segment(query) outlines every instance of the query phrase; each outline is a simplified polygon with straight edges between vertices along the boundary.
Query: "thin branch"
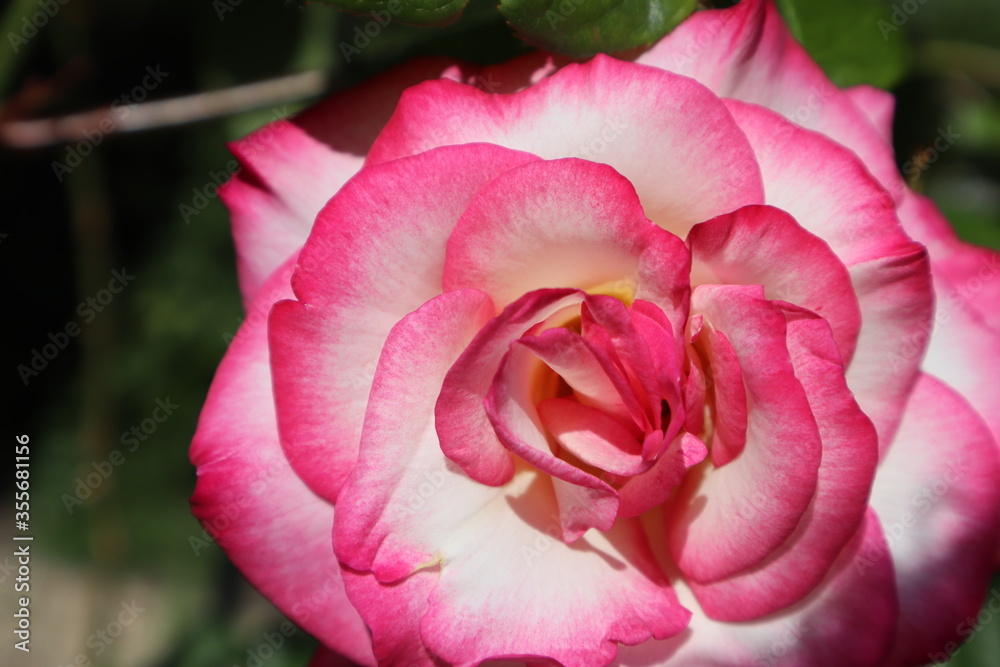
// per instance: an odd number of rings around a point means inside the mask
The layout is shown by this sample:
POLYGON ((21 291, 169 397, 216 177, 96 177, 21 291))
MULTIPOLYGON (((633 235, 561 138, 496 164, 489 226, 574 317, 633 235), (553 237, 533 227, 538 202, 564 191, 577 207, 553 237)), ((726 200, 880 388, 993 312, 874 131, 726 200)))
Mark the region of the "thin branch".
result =
POLYGON ((201 121, 280 104, 303 100, 323 93, 327 86, 327 76, 319 70, 301 73, 215 91, 210 91, 177 98, 126 105, 116 104, 80 113, 45 119, 10 121, 0 124, 0 143, 12 148, 29 149, 83 140, 95 134, 126 133, 201 121))
POLYGON ((920 51, 921 63, 926 70, 939 73, 961 72, 986 86, 1000 90, 1000 50, 979 44, 940 40, 928 40, 920 51))

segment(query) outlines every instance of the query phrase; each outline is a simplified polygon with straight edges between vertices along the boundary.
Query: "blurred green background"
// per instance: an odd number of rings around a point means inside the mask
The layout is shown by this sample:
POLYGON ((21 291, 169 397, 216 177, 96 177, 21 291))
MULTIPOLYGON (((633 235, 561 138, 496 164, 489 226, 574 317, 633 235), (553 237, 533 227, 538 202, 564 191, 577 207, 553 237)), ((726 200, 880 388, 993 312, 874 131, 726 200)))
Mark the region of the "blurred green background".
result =
MULTIPOLYGON (((9 634, 0 647, 2 665, 68 665, 82 655, 96 665, 140 667, 253 665, 255 655, 271 667, 305 665, 316 643, 299 631, 273 657, 259 649, 283 619, 247 585, 190 515, 187 502, 195 481, 186 451, 213 372, 242 318, 226 210, 213 195, 201 211, 198 196, 231 159, 223 144, 307 103, 310 96, 301 94, 256 109, 142 132, 108 135, 67 174, 52 163, 72 164, 66 144, 17 149, 0 142, 0 266, 11 301, 5 309, 2 344, 6 382, 2 405, 5 439, 28 433, 32 449, 32 651, 29 656, 13 651, 9 634), (26 386, 17 370, 71 321, 82 329, 26 386), (113 449, 123 449, 124 460, 78 503, 66 500, 102 466, 113 449), (118 269, 136 277, 88 320, 86 299, 98 297, 118 269), (98 636, 131 600, 144 611, 110 644, 98 636), (147 430, 132 452, 121 446, 121 436, 134 427, 147 430), (151 421, 158 399, 178 406, 162 424, 151 421)), ((529 48, 509 31, 492 3, 474 0, 459 21, 444 29, 389 24, 347 63, 339 44, 353 42, 355 28, 369 22, 320 5, 300 6, 273 0, 204 0, 194 3, 139 0, 17 0, 0 10, 0 129, 15 120, 61 116, 100 107, 132 92, 152 68, 162 76, 147 92, 149 100, 165 100, 301 72, 320 72, 327 91, 344 87, 419 53, 443 54, 482 63, 502 61, 529 48), (25 44, 7 37, 26 33, 22 21, 45 7, 59 8, 25 44)), ((903 2, 782 0, 782 10, 815 56, 842 86, 871 81, 898 93, 895 139, 898 161, 916 188, 936 199, 965 238, 1000 248, 1000 5, 994 0, 909 0, 918 9, 898 26, 891 19, 903 2), (927 152, 945 127, 959 137, 940 155, 927 152)), ((956 665, 1000 665, 1000 622, 984 626, 951 662, 956 665)), ((0 594, 5 610, 14 608, 10 549, 0 553, 0 594)), ((9 502, 0 511, 5 526, 13 525, 9 502)), ((13 479, 6 475, 2 485, 11 498, 13 479)))

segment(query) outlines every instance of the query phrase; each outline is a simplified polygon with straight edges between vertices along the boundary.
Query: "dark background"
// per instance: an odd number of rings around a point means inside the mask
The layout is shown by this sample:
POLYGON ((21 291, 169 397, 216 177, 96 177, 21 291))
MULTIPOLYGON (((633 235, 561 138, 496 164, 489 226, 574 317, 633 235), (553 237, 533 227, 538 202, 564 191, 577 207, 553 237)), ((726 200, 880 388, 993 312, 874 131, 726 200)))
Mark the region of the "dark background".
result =
MULTIPOLYGON (((68 174, 52 165, 67 162, 73 142, 28 149, 0 145, 0 264, 6 301, 2 312, 3 438, 31 437, 32 654, 15 652, 6 630, 0 654, 2 664, 68 665, 81 653, 95 665, 158 666, 253 665, 257 655, 270 667, 305 665, 315 641, 297 631, 270 657, 262 633, 277 631, 282 618, 247 585, 190 515, 187 502, 195 480, 186 452, 213 372, 242 316, 227 216, 217 197, 200 198, 231 159, 223 144, 309 102, 299 98, 196 122, 125 134, 107 134, 68 174), (73 321, 81 330, 26 385, 18 370, 73 321), (117 269, 136 277, 89 321, 78 305, 101 295, 117 269), (133 599, 143 610, 112 644, 88 637, 110 624, 133 599), (83 485, 79 503, 67 501, 117 448, 125 459, 92 489, 83 485), (131 453, 120 438, 143 422, 156 427, 131 453), (150 421, 157 399, 179 406, 162 424, 150 421)), ((347 63, 338 44, 354 40, 354 28, 368 22, 316 5, 303 7, 274 0, 201 0, 189 3, 161 0, 68 0, 15 54, 7 34, 23 31, 22 19, 40 12, 39 0, 15 0, 0 9, 0 127, 15 120, 61 116, 101 107, 133 90, 152 67, 167 75, 148 92, 148 100, 164 100, 305 71, 322 71, 332 91, 419 53, 445 54, 479 62, 498 62, 529 49, 509 31, 490 3, 474 1, 461 20, 445 29, 389 25, 347 63)), ((852 16, 836 3, 814 1, 815 13, 830 12, 828 30, 796 17, 795 27, 817 57, 842 86, 867 81, 891 88, 898 94, 895 140, 900 166, 908 166, 913 186, 936 199, 965 238, 1000 248, 1000 5, 993 0, 926 0, 898 31, 883 32, 877 20, 891 21, 894 3, 862 0, 862 12, 852 16), (924 153, 947 127, 958 137, 942 154, 924 153)), ((987 623, 953 661, 958 665, 1000 665, 1000 622, 987 623)), ((0 553, 0 595, 7 615, 15 597, 6 546, 0 553)), ((0 508, 4 525, 14 525, 9 503, 0 508)), ((1 483, 10 498, 12 477, 1 483)))

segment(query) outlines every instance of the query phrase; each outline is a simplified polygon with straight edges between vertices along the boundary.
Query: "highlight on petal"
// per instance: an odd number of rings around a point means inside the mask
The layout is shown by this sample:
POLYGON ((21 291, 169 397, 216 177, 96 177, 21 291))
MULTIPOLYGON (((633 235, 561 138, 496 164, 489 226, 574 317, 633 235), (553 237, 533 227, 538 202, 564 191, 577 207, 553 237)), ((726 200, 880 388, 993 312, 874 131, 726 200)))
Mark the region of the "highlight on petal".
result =
POLYGON ((369 153, 368 164, 375 164, 445 145, 484 141, 527 151, 547 159, 578 157, 611 165, 634 185, 649 220, 682 237, 692 225, 747 204, 764 203, 759 170, 746 139, 719 98, 689 78, 600 55, 585 64, 567 66, 529 88, 509 95, 490 95, 472 87, 446 81, 427 82, 409 89, 369 153))

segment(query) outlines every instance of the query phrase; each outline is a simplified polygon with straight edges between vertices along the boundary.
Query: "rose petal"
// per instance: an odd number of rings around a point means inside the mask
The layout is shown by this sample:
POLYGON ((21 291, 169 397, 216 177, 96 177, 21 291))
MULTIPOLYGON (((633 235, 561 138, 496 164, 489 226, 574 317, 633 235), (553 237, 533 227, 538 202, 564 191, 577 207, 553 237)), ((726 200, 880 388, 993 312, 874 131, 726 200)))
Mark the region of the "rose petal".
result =
POLYGON ((762 298, 760 287, 702 285, 692 295, 692 309, 725 334, 731 343, 742 368, 749 408, 746 443, 741 455, 724 467, 689 473, 672 505, 669 521, 670 551, 681 570, 689 579, 707 584, 758 565, 794 533, 815 492, 821 456, 821 440, 816 421, 800 381, 795 376, 785 339, 786 327, 780 310, 762 298), (758 516, 768 516, 767 522, 760 522, 758 516))
POLYGON ((406 317, 392 330, 380 360, 357 465, 338 502, 334 546, 342 562, 354 570, 373 570, 375 578, 352 572, 344 575, 351 597, 372 629, 376 655, 392 664, 420 658, 418 639, 437 657, 456 664, 475 664, 487 659, 537 656, 570 665, 604 665, 615 655, 615 642, 633 643, 670 636, 682 629, 688 618, 655 565, 639 526, 630 523, 569 546, 545 534, 558 530, 550 521, 557 506, 550 485, 532 470, 521 471, 506 487, 480 485, 452 467, 439 449, 434 430, 434 399, 449 367, 488 314, 486 295, 464 290, 441 295, 406 317), (555 610, 560 610, 561 623, 545 625, 555 610), (497 586, 503 595, 483 594, 497 586))
POLYGON ((509 452, 498 439, 483 406, 501 362, 511 342, 523 335, 528 329, 568 306, 579 304, 585 296, 577 290, 559 289, 533 291, 511 304, 498 316, 486 324, 464 351, 444 378, 435 410, 436 427, 442 452, 472 478, 482 483, 497 486, 508 482, 513 474, 514 466, 509 452))
POLYGON ((368 164, 376 164, 443 145, 484 141, 529 151, 548 159, 578 157, 610 164, 634 185, 648 218, 680 236, 692 225, 747 204, 762 203, 763 193, 756 162, 743 136, 720 100, 693 80, 600 55, 584 65, 569 65, 531 87, 510 95, 489 95, 469 86, 444 81, 430 82, 410 88, 369 154, 368 164))
POLYGON ((497 436, 506 448, 535 468, 549 475, 557 497, 563 540, 573 542, 592 527, 604 531, 609 530, 614 524, 619 509, 618 494, 610 485, 592 474, 554 455, 547 440, 540 417, 532 401, 533 387, 530 382, 540 362, 529 348, 515 341, 503 359, 485 403, 486 411, 497 436))
POLYGON ((609 166, 576 159, 532 162, 502 174, 479 193, 457 224, 448 244, 444 281, 445 290, 469 288, 486 291, 500 308, 534 289, 565 287, 585 289, 620 282, 622 291, 634 291, 639 257, 659 229, 647 220, 632 185, 609 166))
POLYGON ((878 88, 868 85, 858 85, 847 89, 843 91, 878 131, 884 141, 891 145, 893 138, 892 126, 895 109, 895 97, 890 93, 878 88))
POLYGON ((667 641, 651 641, 633 648, 623 648, 615 665, 622 667, 728 667, 735 665, 751 665, 793 667, 838 667, 845 665, 864 667, 881 667, 891 649, 898 613, 891 562, 883 559, 862 576, 852 561, 858 554, 871 549, 886 548, 877 517, 869 513, 864 523, 823 581, 811 596, 783 612, 749 623, 727 623, 710 619, 700 609, 685 585, 677 585, 678 597, 693 613, 689 631, 667 641))
POLYGON ((853 151, 886 188, 900 194, 903 187, 891 147, 858 108, 851 95, 837 88, 792 35, 772 0, 744 0, 729 9, 696 12, 648 51, 637 58, 637 62, 692 77, 721 97, 733 98, 770 108, 799 125, 822 133, 853 151))
POLYGON ((857 560, 858 569, 866 570, 890 559, 893 564, 899 593, 901 616, 892 664, 918 665, 937 660, 934 654, 951 653, 972 633, 976 615, 984 599, 995 564, 996 547, 1000 539, 1000 455, 988 429, 956 392, 930 375, 922 375, 909 403, 894 444, 880 465, 872 493, 872 507, 877 511, 888 538, 888 549, 863 552, 857 560))
MULTIPOLYGON (((819 427, 822 440, 822 454, 816 493, 808 510, 790 539, 754 570, 708 585, 690 584, 707 616, 718 620, 745 621, 776 612, 806 597, 825 577, 838 555, 857 530, 864 518, 878 457, 877 435, 871 422, 860 409, 846 385, 843 366, 827 322, 814 314, 795 307, 784 307, 788 330, 788 346, 796 376, 802 384, 819 427)), ((770 518, 762 514, 756 520, 763 522, 770 518)))
POLYGON ((868 172, 869 164, 819 134, 802 129, 761 107, 730 100, 727 104, 755 148, 767 188, 767 202, 792 214, 800 225, 826 242, 849 270, 862 313, 860 330, 854 357, 846 358, 849 364, 848 381, 864 411, 875 421, 883 448, 890 443, 908 393, 912 390, 919 370, 919 357, 903 357, 896 354, 899 341, 927 329, 932 315, 929 268, 922 248, 908 238, 896 217, 893 199, 868 172))
POLYGON ((861 323, 860 310, 847 269, 826 243, 804 229, 786 212, 767 206, 748 206, 734 212, 695 226, 687 238, 693 255, 693 279, 700 283, 757 284, 764 286, 766 298, 791 302, 817 313, 830 321, 842 358, 849 361, 853 353, 861 323))
MULTIPOLYGON (((248 319, 240 329, 218 369, 201 414, 189 456, 198 470, 198 480, 192 500, 192 511, 244 575, 286 615, 325 644, 361 664, 375 665, 364 624, 345 596, 344 587, 329 539, 334 513, 332 505, 313 494, 296 475, 281 451, 275 414, 269 367, 266 326, 248 319)), ((252 309, 265 309, 275 301, 291 294, 288 278, 295 259, 293 255, 259 289, 252 309)))
POLYGON ((457 78, 460 74, 452 61, 436 58, 415 59, 366 82, 334 95, 290 119, 280 119, 231 144, 230 149, 239 160, 240 168, 218 192, 230 211, 237 254, 241 289, 247 306, 261 284, 286 257, 301 248, 318 213, 330 197, 363 166, 365 155, 392 112, 403 90, 418 82, 443 76, 457 78))
POLYGON ((285 451, 299 475, 316 492, 333 503, 354 462, 375 365, 389 330, 404 316, 440 292, 446 242, 453 226, 477 191, 501 172, 534 158, 494 146, 474 145, 445 148, 362 171, 321 211, 313 231, 300 256, 292 282, 298 300, 278 304, 271 316, 271 351, 280 430, 285 451))
MULTIPOLYGON (((944 381, 963 395, 989 426, 995 439, 1000 443, 1000 389, 996 380, 1000 372, 1000 275, 1000 254, 990 249, 976 247, 961 241, 931 201, 910 192, 900 210, 901 218, 918 241, 926 244, 930 253, 936 300, 936 310, 929 344, 922 366, 925 371, 944 381)), ((915 354, 926 336, 925 330, 917 332, 912 341, 904 340, 897 351, 898 356, 915 354)))

